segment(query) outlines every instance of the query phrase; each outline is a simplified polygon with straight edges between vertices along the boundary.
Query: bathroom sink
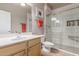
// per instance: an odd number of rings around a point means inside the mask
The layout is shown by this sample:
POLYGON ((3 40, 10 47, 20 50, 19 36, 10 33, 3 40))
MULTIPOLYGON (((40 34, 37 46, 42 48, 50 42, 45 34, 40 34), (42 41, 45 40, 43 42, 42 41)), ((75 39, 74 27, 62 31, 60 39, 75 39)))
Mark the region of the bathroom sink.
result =
POLYGON ((3 46, 16 43, 24 40, 20 37, 21 38, 13 37, 8 37, 10 38, 6 38, 0 39, 0 46, 3 46))
POLYGON ((33 34, 29 35, 25 35, 17 34, 19 35, 12 36, 0 37, 0 47, 3 46, 16 43, 19 42, 31 39, 38 37, 41 37, 38 35, 31 35, 33 34))
POLYGON ((22 35, 20 36, 24 38, 25 37, 30 37, 35 35, 22 35))
POLYGON ((16 35, 18 36, 9 37, 5 38, 7 37, 1 38, 0 39, 2 41, 14 41, 25 40, 24 38, 30 39, 36 37, 36 35, 16 35))
POLYGON ((3 38, 5 39, 0 39, 0 46, 3 46, 14 43, 16 41, 12 41, 14 40, 10 38, 3 38))

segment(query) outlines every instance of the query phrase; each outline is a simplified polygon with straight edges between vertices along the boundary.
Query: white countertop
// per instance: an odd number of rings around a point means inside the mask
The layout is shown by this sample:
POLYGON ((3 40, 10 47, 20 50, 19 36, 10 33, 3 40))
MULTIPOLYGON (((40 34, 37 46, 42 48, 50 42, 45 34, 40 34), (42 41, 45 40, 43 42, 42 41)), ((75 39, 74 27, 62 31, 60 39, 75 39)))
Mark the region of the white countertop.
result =
POLYGON ((2 47, 13 44, 18 43, 24 41, 29 40, 40 37, 43 37, 45 35, 26 35, 24 36, 23 36, 19 38, 12 37, 6 38, 0 38, 0 47, 2 47))

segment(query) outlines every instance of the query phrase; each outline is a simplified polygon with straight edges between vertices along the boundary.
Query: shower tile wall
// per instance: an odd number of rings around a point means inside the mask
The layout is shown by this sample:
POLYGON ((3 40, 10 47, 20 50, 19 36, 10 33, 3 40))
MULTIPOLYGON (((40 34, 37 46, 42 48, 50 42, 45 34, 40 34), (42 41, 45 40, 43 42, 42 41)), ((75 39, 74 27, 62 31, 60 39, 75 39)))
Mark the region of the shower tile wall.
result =
POLYGON ((52 42, 57 44, 61 44, 62 42, 62 36, 61 38, 62 34, 62 23, 61 22, 62 18, 59 17, 61 16, 56 15, 56 16, 51 15, 55 18, 56 17, 57 20, 60 20, 60 23, 55 23, 55 21, 50 21, 53 23, 51 23, 52 35, 52 42))
POLYGON ((52 40, 54 43, 68 46, 79 48, 79 41, 78 43, 79 39, 79 26, 75 25, 76 26, 71 26, 67 27, 66 24, 68 23, 65 23, 69 20, 78 20, 79 18, 79 8, 74 9, 70 10, 60 13, 58 13, 54 16, 59 20, 60 20, 60 24, 59 22, 60 26, 59 27, 55 26, 54 28, 53 24, 54 26, 54 23, 52 23, 52 40), (56 28, 56 31, 55 29, 56 28), (54 30, 55 30, 55 31, 54 32, 54 30), (76 38, 75 39, 75 37, 76 37, 76 38))

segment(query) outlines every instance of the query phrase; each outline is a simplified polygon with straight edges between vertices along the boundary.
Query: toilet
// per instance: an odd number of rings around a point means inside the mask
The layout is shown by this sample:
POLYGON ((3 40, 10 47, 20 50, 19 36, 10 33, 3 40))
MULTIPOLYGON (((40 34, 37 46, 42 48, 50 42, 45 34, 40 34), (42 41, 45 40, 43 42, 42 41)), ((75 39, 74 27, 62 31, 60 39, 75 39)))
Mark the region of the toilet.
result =
POLYGON ((51 49, 54 45, 54 43, 48 41, 44 41, 44 37, 42 37, 42 42, 41 40, 42 45, 42 49, 47 52, 51 52, 51 49))

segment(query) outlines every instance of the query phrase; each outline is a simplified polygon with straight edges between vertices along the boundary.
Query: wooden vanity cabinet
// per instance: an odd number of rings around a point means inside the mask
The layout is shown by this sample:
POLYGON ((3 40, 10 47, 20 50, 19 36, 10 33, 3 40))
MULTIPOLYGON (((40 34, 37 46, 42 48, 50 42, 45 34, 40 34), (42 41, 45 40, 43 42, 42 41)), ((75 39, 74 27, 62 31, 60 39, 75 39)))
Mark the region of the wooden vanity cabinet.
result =
POLYGON ((10 56, 15 55, 19 55, 23 54, 21 51, 25 50, 27 46, 26 47, 26 42, 20 42, 22 43, 17 43, 12 45, 0 48, 0 55, 5 56, 10 56), (20 54, 20 52, 21 52, 21 53, 20 54))
POLYGON ((0 56, 40 56, 41 54, 41 40, 40 42, 41 38, 34 38, 36 39, 31 39, 26 41, 17 43, 3 47, 0 48, 0 56))

